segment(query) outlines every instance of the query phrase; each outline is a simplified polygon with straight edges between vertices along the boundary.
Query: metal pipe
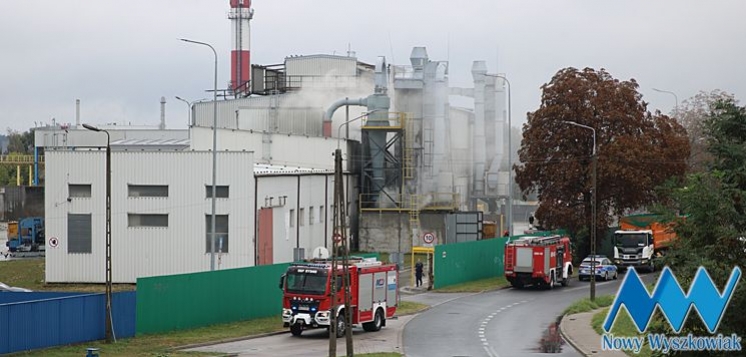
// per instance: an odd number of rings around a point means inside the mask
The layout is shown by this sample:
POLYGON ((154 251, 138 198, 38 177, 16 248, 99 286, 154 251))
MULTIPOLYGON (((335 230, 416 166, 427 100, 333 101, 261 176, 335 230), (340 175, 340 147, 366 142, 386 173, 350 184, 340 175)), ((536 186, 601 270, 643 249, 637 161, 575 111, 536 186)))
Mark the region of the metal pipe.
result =
POLYGON ((513 193, 512 186, 513 188, 512 167, 512 134, 511 130, 512 126, 511 89, 510 81, 505 76, 498 74, 494 75, 486 74, 490 76, 503 79, 507 85, 508 93, 508 169, 508 178, 507 193, 508 197, 507 224, 508 231, 510 236, 514 235, 513 226, 513 203, 512 199, 513 193))
POLYGON ((161 105, 160 109, 161 109, 160 115, 161 113, 159 129, 161 130, 165 130, 165 109, 166 101, 165 97, 162 96, 160 103, 161 105))
POLYGON ((216 216, 216 183, 217 135, 217 76, 218 72, 217 61, 217 54, 213 46, 207 43, 181 38, 181 41, 192 43, 209 47, 212 51, 214 55, 214 68, 213 113, 213 128, 212 173, 212 194, 211 223, 210 246, 210 271, 215 270, 215 248, 216 216))
POLYGON ((344 98, 339 100, 335 102, 328 108, 324 114, 323 119, 323 127, 324 137, 331 137, 332 123, 332 118, 335 111, 339 108, 346 105, 367 106, 368 101, 367 98, 363 98, 355 99, 344 98))

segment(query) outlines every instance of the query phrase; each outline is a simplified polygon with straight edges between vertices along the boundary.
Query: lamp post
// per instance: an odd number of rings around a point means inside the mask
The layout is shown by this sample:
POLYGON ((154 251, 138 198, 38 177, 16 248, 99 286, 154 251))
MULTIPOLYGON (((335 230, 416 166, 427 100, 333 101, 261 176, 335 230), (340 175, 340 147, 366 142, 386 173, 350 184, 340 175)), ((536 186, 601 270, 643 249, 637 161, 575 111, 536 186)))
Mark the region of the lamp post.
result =
POLYGON ((175 96, 175 100, 176 99, 183 102, 187 104, 188 108, 188 127, 186 128, 190 128, 192 125, 192 112, 191 108, 192 106, 192 102, 189 101, 178 96, 175 96))
POLYGON ((678 106, 679 104, 677 95, 673 92, 671 91, 663 90, 655 88, 652 88, 653 90, 657 92, 670 94, 674 96, 675 100, 675 110, 677 113, 678 109, 678 106))
POLYGON ((511 86, 509 81, 506 76, 498 74, 495 75, 489 74, 484 75, 503 79, 507 85, 508 93, 508 175, 508 198, 507 223, 509 236, 513 236, 513 206, 512 195, 513 191, 512 164, 512 145, 511 118, 512 114, 511 103, 511 86))
POLYGON ((105 262, 106 269, 105 280, 106 284, 105 323, 105 335, 107 344, 113 342, 112 312, 111 314, 112 302, 112 275, 111 252, 111 162, 110 135, 108 131, 99 128, 88 124, 83 124, 83 128, 97 132, 103 132, 107 135, 106 158, 106 264, 105 262))
POLYGON ((211 213, 210 248, 210 271, 215 270, 215 243, 216 221, 216 160, 217 156, 216 152, 217 148, 216 141, 217 143, 217 75, 218 71, 217 66, 217 54, 213 46, 207 43, 182 38, 181 41, 206 46, 210 48, 214 55, 214 72, 213 123, 213 138, 212 161, 212 182, 211 213))
POLYGON ((596 133, 595 129, 589 126, 570 121, 563 121, 561 122, 571 125, 591 130, 593 135, 593 142, 592 157, 593 161, 592 176, 592 190, 591 203, 592 209, 591 240, 591 263, 590 286, 590 300, 595 301, 596 285, 595 273, 596 261, 596 224, 597 219, 596 214, 596 206, 597 194, 596 190, 597 168, 596 137, 596 133))

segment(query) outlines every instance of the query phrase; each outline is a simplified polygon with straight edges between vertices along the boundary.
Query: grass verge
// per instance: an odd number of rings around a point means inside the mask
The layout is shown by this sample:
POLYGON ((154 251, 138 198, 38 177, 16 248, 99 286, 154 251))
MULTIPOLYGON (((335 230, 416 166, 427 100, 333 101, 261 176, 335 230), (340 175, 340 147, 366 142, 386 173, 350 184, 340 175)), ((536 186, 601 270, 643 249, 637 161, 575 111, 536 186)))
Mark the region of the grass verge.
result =
POLYGON ((428 305, 415 302, 405 301, 400 301, 396 311, 396 315, 400 316, 404 315, 417 313, 428 308, 430 306, 428 305))
POLYGON ((613 302, 615 295, 604 295, 602 296, 597 296, 594 302, 587 298, 582 299, 575 302, 569 306, 564 310, 563 315, 579 313, 592 311, 601 308, 610 306, 613 302))
POLYGON ((509 285, 508 281, 503 277, 493 277, 464 283, 445 287, 434 290, 437 292, 449 293, 464 292, 479 292, 488 290, 492 290, 505 287, 509 285))
POLYGON ((116 344, 107 344, 103 341, 98 341, 81 344, 13 354, 12 356, 31 356, 78 357, 84 355, 87 347, 100 348, 100 356, 166 356, 171 357, 194 356, 215 356, 215 353, 205 353, 176 351, 172 349, 182 346, 237 338, 284 330, 279 314, 278 316, 232 323, 215 325, 191 330, 171 332, 162 334, 147 335, 118 340, 116 344))
MULTIPOLYGON (((615 337, 620 336, 626 337, 629 336, 638 337, 643 335, 638 333, 636 328, 632 320, 627 313, 620 313, 617 317, 612 328, 611 332, 615 337)), ((602 326, 603 322, 604 322, 609 309, 607 308, 595 314, 592 319, 591 325, 596 332, 600 334, 604 333, 602 326)), ((639 354, 635 354, 630 351, 625 351, 626 355, 641 357, 651 357, 652 353, 647 342, 646 338, 645 342, 639 354)))
MULTIPOLYGON (((44 282, 45 270, 45 263, 44 258, 25 258, 0 262, 0 281, 10 286, 24 288, 36 291, 56 291, 101 293, 105 292, 105 284, 48 284, 44 282)), ((128 291, 135 290, 134 284, 117 284, 112 287, 112 291, 128 291)))

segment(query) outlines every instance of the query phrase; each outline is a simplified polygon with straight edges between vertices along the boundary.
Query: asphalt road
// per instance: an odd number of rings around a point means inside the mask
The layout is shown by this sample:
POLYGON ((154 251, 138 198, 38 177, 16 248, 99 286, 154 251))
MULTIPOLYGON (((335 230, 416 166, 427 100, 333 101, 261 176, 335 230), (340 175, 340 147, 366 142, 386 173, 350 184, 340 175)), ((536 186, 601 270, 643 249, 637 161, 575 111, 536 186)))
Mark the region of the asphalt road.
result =
MULTIPOLYGON (((559 338, 556 332, 549 334, 550 328, 555 325, 561 312, 574 301, 589 295, 589 283, 572 280, 569 287, 557 287, 552 290, 527 290, 508 289, 467 296, 444 303, 416 316, 405 327, 403 338, 405 355, 409 357, 458 356, 479 356, 498 357, 530 355, 542 353, 541 344, 542 337, 549 336, 559 338)), ((621 274, 619 280, 597 283, 597 295, 615 294, 623 277, 621 274)), ((572 347, 562 341, 561 352, 552 353, 558 356, 581 356, 572 347)), ((647 275, 645 281, 652 281, 652 275, 647 275)))
MULTIPOLYGON (((415 316, 406 316, 387 321, 387 326, 378 332, 365 332, 359 328, 354 329, 354 349, 356 354, 363 353, 399 351, 409 357, 436 357, 469 356, 508 357, 539 353, 539 342, 542 336, 565 308, 573 302, 588 295, 589 283, 573 280, 568 288, 557 287, 553 291, 508 289, 478 294, 458 294, 428 293, 406 296, 402 299, 428 304, 434 307, 415 316)), ((286 333, 194 348, 186 351, 229 353, 240 356, 272 357, 293 356, 328 356, 328 335, 325 330, 307 330, 299 338, 286 333)), ((623 275, 616 281, 597 283, 597 295, 614 294, 623 275)), ((558 356, 580 356, 571 346, 564 344, 558 356)), ((338 339, 337 355, 345 355, 344 339, 338 339)))

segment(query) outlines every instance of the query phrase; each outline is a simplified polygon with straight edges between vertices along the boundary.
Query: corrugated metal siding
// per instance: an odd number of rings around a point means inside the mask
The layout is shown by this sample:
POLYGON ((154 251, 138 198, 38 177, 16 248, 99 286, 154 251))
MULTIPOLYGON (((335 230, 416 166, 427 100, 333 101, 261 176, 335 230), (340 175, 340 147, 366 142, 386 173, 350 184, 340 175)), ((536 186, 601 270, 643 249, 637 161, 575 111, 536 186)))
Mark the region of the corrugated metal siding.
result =
POLYGON ((440 288, 475 280, 503 276, 504 272, 504 249, 507 238, 494 238, 488 240, 440 245, 435 245, 434 260, 434 288, 440 288))
POLYGON ((279 278, 286 271, 288 264, 276 264, 255 267, 198 273, 146 278, 138 278, 137 335, 195 328, 218 323, 224 323, 270 316, 279 316, 282 306, 282 292, 278 287, 279 278))
MULTIPOLYGON (((217 134, 219 146, 219 150, 245 150, 254 152, 254 161, 274 165, 285 165, 289 167, 294 167, 324 169, 333 169, 334 163, 332 155, 337 147, 337 140, 319 137, 311 137, 283 134, 271 135, 269 144, 265 146, 263 142, 264 138, 263 133, 253 133, 246 131, 239 131, 219 130, 217 134)), ((209 150, 212 146, 212 130, 207 128, 194 128, 192 132, 192 150, 209 150)), ((343 157, 347 157, 347 145, 341 145, 343 157)))
POLYGON ((238 120, 238 129, 244 130, 265 131, 273 133, 319 136, 323 136, 323 111, 319 108, 280 108, 276 109, 262 108, 243 108, 239 109, 238 120))
MULTIPOLYGON (((205 253, 206 226, 204 216, 211 212, 210 201, 206 196, 205 186, 211 184, 212 152, 113 152, 112 157, 112 270, 114 282, 132 283, 139 277, 209 270, 210 255, 205 253), (165 213, 169 215, 169 228, 129 228, 127 221, 127 213, 165 213), (169 198, 129 198, 127 184, 169 184, 169 198)), ((46 250, 46 282, 105 282, 105 152, 77 151, 73 152, 48 151, 46 163, 46 235, 59 237, 59 247, 46 250), (92 254, 67 254, 67 213, 92 213, 92 254), (91 183, 93 197, 67 199, 67 182, 74 183, 91 183)), ((220 268, 231 268, 253 265, 253 204, 254 200, 253 163, 251 152, 219 152, 217 160, 217 185, 230 185, 230 199, 217 199, 216 214, 230 214, 230 253, 222 255, 220 268)))
POLYGON ((84 293, 49 292, 0 292, 0 305, 5 304, 19 302, 25 302, 38 300, 42 300, 65 297, 84 295, 88 295, 84 293))
POLYGON ((285 59, 286 73, 289 76, 357 76, 357 59, 353 57, 327 56, 304 56, 302 57, 290 57, 285 59))
MULTIPOLYGON (((0 305, 0 354, 99 340, 105 338, 105 294, 84 294, 82 295, 14 303, 0 305)), ((117 338, 133 337, 135 333, 136 305, 136 292, 121 292, 112 295, 112 320, 117 338)))

